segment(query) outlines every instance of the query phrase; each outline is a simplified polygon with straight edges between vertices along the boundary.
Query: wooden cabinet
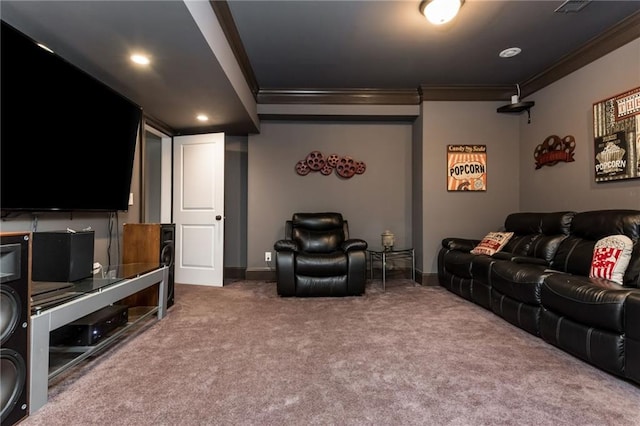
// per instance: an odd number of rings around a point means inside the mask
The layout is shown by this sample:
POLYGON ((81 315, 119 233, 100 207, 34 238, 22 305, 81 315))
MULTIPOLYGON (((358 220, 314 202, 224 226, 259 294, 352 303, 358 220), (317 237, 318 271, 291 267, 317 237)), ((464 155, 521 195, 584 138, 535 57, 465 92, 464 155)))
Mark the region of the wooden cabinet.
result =
MULTIPOLYGON (((123 264, 134 263, 157 263, 164 264, 169 267, 167 307, 173 306, 174 300, 174 254, 175 224, 124 224, 123 229, 123 264)), ((131 306, 152 306, 158 304, 158 293, 157 284, 123 300, 124 304, 131 306)))

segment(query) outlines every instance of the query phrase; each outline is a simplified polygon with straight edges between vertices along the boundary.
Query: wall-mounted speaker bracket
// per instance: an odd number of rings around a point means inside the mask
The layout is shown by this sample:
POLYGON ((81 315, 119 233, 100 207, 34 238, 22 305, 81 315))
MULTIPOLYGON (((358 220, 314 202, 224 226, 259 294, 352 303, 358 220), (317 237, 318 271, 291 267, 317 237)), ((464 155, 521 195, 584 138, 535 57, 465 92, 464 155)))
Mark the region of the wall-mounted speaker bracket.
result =
POLYGON ((530 110, 536 103, 532 101, 524 101, 520 102, 508 104, 501 107, 497 108, 497 113, 516 113, 518 114, 526 111, 528 116, 528 123, 532 122, 531 121, 530 114, 530 110))

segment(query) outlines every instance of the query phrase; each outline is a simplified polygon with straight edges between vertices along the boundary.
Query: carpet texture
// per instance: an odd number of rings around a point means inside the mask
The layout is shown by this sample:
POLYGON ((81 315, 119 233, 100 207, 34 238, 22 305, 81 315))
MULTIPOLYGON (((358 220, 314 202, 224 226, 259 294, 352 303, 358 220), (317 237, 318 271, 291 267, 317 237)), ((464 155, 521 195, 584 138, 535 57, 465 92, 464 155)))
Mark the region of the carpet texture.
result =
POLYGON ((58 378, 50 386, 48 404, 22 422, 23 426, 42 425, 472 425, 640 425, 640 387, 599 370, 525 332, 484 309, 439 287, 417 286, 409 280, 391 280, 383 293, 379 280, 368 282, 365 296, 345 298, 278 298, 274 282, 238 281, 220 288, 176 284, 176 303, 165 318, 58 378))

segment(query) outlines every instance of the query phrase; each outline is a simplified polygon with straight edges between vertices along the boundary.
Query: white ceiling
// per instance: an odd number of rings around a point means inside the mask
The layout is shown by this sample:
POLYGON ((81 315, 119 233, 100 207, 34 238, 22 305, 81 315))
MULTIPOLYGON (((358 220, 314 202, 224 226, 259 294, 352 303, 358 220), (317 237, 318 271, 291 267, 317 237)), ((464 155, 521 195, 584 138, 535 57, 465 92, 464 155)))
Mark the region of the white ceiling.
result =
POLYGON ((640 35, 640 1, 592 1, 578 13, 553 13, 564 1, 465 0, 457 19, 443 27, 433 27, 419 12, 419 1, 382 1, 240 0, 209 2, 198 0, 185 3, 179 0, 141 1, 19 1, 3 0, 0 9, 2 19, 38 41, 42 41, 62 56, 142 106, 147 116, 173 134, 224 131, 232 133, 256 132, 255 111, 248 107, 224 58, 203 34, 221 24, 231 31, 231 43, 238 55, 238 63, 245 67, 244 84, 259 101, 261 93, 297 94, 321 89, 327 92, 356 89, 373 89, 417 91, 422 87, 488 87, 524 85, 532 92, 540 87, 539 77, 569 57, 591 60, 607 52, 580 51, 584 47, 616 28, 625 28, 623 37, 614 35, 607 38, 615 44, 640 35), (143 72, 130 66, 127 57, 133 47, 150 52, 154 61, 150 70, 143 72), (522 48, 522 54, 508 59, 498 58, 498 52, 513 45, 522 48), (205 4, 221 16, 194 16, 193 4, 200 8, 205 4), (206 111, 212 119, 205 125, 197 124, 193 116, 199 111, 206 111), (219 10, 231 12, 225 18, 219 10), (215 20, 210 29, 207 19, 215 20))

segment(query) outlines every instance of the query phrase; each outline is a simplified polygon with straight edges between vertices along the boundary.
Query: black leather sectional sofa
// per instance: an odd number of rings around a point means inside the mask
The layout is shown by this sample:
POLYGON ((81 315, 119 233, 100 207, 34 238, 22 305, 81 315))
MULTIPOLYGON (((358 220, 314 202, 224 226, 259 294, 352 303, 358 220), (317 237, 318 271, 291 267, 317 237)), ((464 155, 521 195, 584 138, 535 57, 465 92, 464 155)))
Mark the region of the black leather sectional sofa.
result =
POLYGON ((640 210, 599 210, 584 212, 514 213, 507 216, 503 231, 513 232, 513 236, 501 250, 491 256, 471 254, 471 250, 481 241, 476 239, 444 238, 438 257, 438 282, 450 291, 495 313, 507 321, 603 370, 640 384, 640 210), (594 248, 599 239, 614 235, 626 235, 633 244, 630 259, 621 284, 604 278, 590 278, 594 248))

